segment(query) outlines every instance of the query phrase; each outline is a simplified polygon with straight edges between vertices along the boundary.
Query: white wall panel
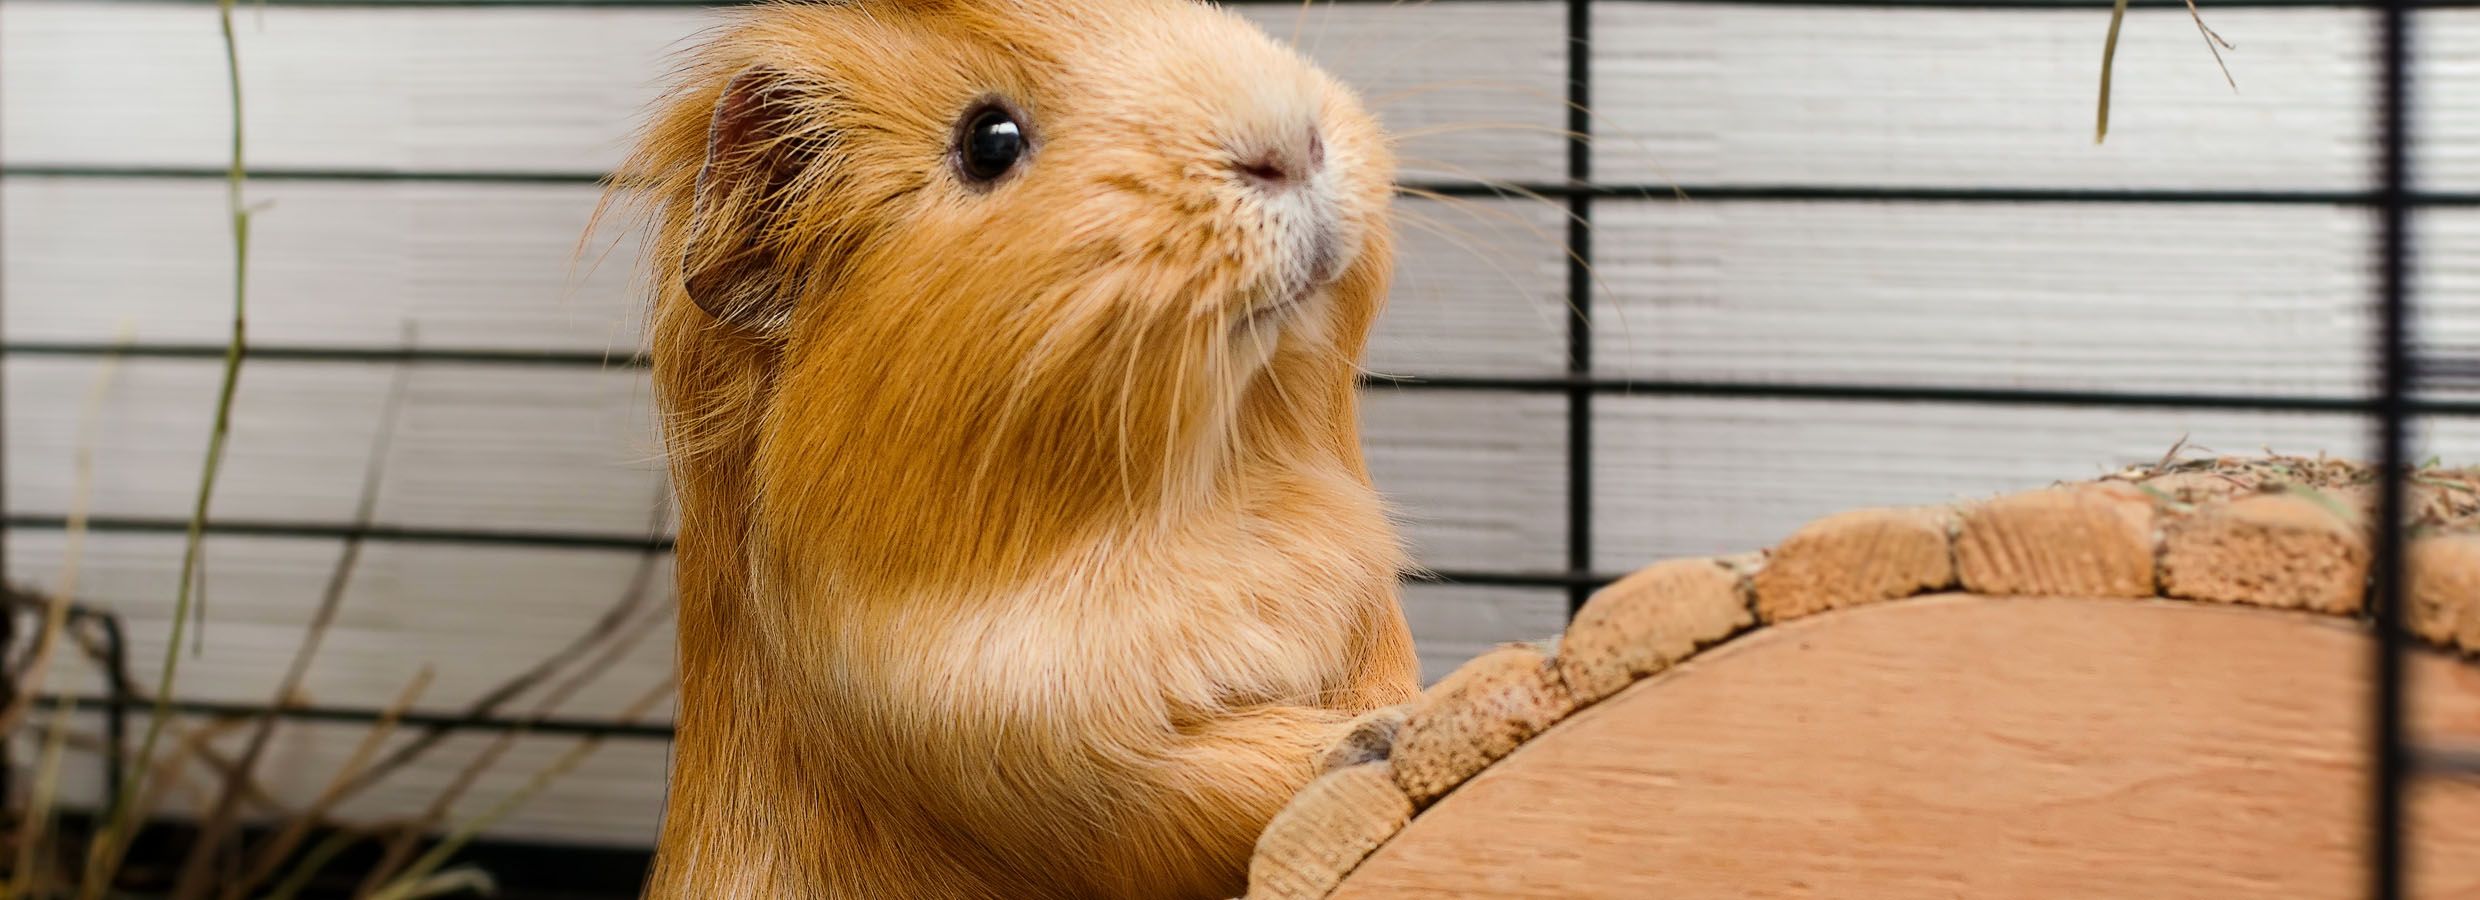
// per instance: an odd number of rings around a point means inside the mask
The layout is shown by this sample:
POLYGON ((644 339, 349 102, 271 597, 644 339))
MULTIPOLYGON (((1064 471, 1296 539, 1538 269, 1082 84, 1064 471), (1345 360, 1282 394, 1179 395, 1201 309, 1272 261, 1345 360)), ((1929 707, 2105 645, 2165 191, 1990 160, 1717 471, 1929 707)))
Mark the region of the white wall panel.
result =
MULTIPOLYGON (((394 435, 374 520, 382 525, 497 531, 575 531, 624 537, 644 532, 659 493, 659 456, 651 429, 642 372, 545 366, 416 365, 394 435)), ((1363 407, 1373 468, 1427 565, 1445 568, 1557 566, 1563 536, 1539 527, 1561 508, 1564 401, 1556 396, 1404 390, 1372 388, 1363 407), (1488 502, 1475 502, 1474 488, 1491 490, 1488 502)), ((347 525, 392 375, 389 365, 264 360, 246 366, 236 405, 233 441, 215 509, 222 518, 347 525)), ((126 359, 99 411, 92 514, 182 519, 188 514, 212 409, 217 363, 209 360, 126 359)), ((26 357, 8 361, 10 511, 63 516, 71 509, 73 465, 86 392, 107 363, 99 357, 26 357)))
MULTIPOLYGON (((578 253, 598 192, 590 186, 452 183, 259 181, 248 192, 264 208, 253 218, 250 311, 252 341, 268 345, 383 347, 418 346, 470 349, 603 352, 625 359, 639 348, 635 241, 600 240, 578 253)), ((0 181, 0 287, 10 299, 4 315, 11 340, 85 342, 219 343, 228 335, 233 252, 220 180, 14 177, 0 181)))
POLYGON ((1552 638, 1563 631, 1567 615, 1567 595, 1563 590, 1442 584, 1411 584, 1404 589, 1404 606, 1420 658, 1424 684, 1439 680, 1470 659, 1504 643, 1552 638))
MULTIPOLYGON (((423 365, 412 371, 390 450, 374 521, 388 525, 513 531, 562 530, 631 534, 642 531, 658 496, 659 466, 643 375, 637 370, 515 365, 423 365)), ((214 509, 220 518, 349 523, 393 374, 387 365, 263 360, 246 364, 235 400, 231 442, 214 509)), ((100 408, 96 433, 94 515, 185 518, 194 500, 220 372, 215 359, 124 359, 100 408)), ((30 357, 7 361, 9 510, 61 515, 70 510, 73 464, 87 393, 107 364, 105 357, 30 357)))
MULTIPOLYGON (((669 747, 663 740, 609 739, 535 797, 483 831, 485 837, 614 846, 647 846, 653 842, 660 816, 669 747)), ((259 783, 288 808, 300 808, 326 788, 367 732, 366 724, 288 721, 278 726, 259 767, 259 783)), ((398 820, 423 811, 499 737, 487 731, 454 735, 411 764, 340 805, 334 813, 349 820, 371 822, 398 820)), ((469 820, 518 790, 580 743, 575 737, 524 735, 468 789, 450 811, 454 823, 469 820)), ((64 805, 89 806, 103 791, 102 767, 94 753, 72 750, 65 758, 58 789, 64 805)), ((200 791, 176 789, 167 801, 168 813, 193 818, 213 797, 200 791)), ((38 751, 37 730, 28 727, 13 737, 15 759, 32 760, 38 751)), ((72 715, 73 733, 101 734, 99 715, 72 715)), ((235 731, 216 742, 228 756, 238 753, 247 731, 235 731)), ((194 767, 190 772, 192 786, 208 783, 194 767)), ((197 727, 203 720, 183 717, 182 727, 197 727)))
MULTIPOLYGON (((1740 552, 1771 546, 1810 520, 1854 507, 1939 504, 2096 476, 2125 466, 2155 462, 2184 437, 2193 448, 2243 454, 2272 451, 2364 458, 2371 453, 2367 421, 2353 416, 2112 408, 2015 408, 1963 405, 1694 398, 1606 397, 1599 400, 1595 447, 1597 569, 1622 573, 1661 559, 1740 552)), ((2431 423, 2414 459, 2434 454, 2453 464, 2480 464, 2480 422, 2452 418, 2431 423)))
POLYGON ((1565 281, 1565 208, 1527 200, 1404 200, 1395 202, 1398 241, 1396 274, 1387 310, 1371 340, 1368 368, 1387 375, 1542 375, 1560 372, 1565 366, 1569 312, 1565 281))
POLYGON ((2411 18, 2415 34, 2414 57, 2419 73, 2412 81, 2417 148, 2415 175, 2418 185, 2427 189, 2460 192, 2480 192, 2480 105, 2474 102, 2480 95, 2480 9, 2440 9, 2415 12, 2411 18))
MULTIPOLYGON (((1613 374, 1652 379, 2079 388, 2188 393, 2351 393, 2361 389, 2368 355, 2373 272, 2359 264, 2373 245, 2373 218, 2360 210, 2322 206, 2054 204, 1897 204, 1640 201, 1598 204, 1596 360, 1613 374)), ((2471 294, 2437 296, 2431 309, 2438 321, 2480 322, 2471 294)), ((2444 246, 2448 266, 2462 258, 2444 246)))
MULTIPOLYGON (((253 221, 250 338, 260 345, 389 348, 414 347, 600 354, 624 361, 640 347, 639 255, 631 236, 612 231, 579 248, 599 193, 591 186, 335 181, 262 181, 250 191, 268 206, 253 221)), ((0 315, 13 342, 220 344, 229 334, 231 251, 221 182, 199 179, 11 177, 0 182, 0 290, 11 299, 0 315)), ((1543 374, 1563 366, 1566 334, 1562 210, 1529 200, 1400 200, 1396 288, 1372 347, 1372 367, 1401 374, 1543 374)))
MULTIPOLYGON (((586 633, 628 595, 644 556, 629 552, 366 541, 342 602, 305 679, 302 704, 371 710, 386 707, 425 664, 434 668, 430 685, 410 709, 434 714, 455 714, 586 633)), ((217 535, 204 544, 209 618, 199 652, 181 657, 177 695, 187 700, 240 704, 267 703, 283 680, 344 548, 338 540, 217 535)), ((177 535, 89 534, 78 558, 80 602, 118 615, 125 630, 128 673, 150 689, 160 675, 182 546, 177 535)), ((1427 681, 1500 643, 1555 636, 1565 620, 1566 594, 1561 590, 1415 583, 1402 592, 1427 681)), ((641 632, 613 665, 548 712, 561 719, 613 716, 672 670, 675 637, 668 621, 641 632)), ((11 564, 23 584, 57 589, 68 542, 64 531, 24 528, 11 533, 11 564)), ((101 668, 64 645, 46 688, 96 698, 108 692, 101 668)), ((653 557, 653 576, 630 622, 660 614, 672 596, 669 554, 653 557)), ((500 706, 498 716, 521 717, 538 712, 548 684, 566 680, 563 675, 500 706)), ((645 715, 652 724, 671 720, 668 700, 645 715)), ((598 643, 585 657, 599 656, 612 643, 598 643)))
MULTIPOLYGON (((617 164, 633 124, 662 87, 672 51, 719 16, 686 8, 323 8, 286 5, 252 12, 239 20, 250 160, 258 166, 439 171, 599 172, 617 164)), ((0 37, 0 106, 10 111, 0 153, 17 163, 221 166, 228 156, 228 104, 212 5, 9 0, 0 37)), ((1563 114, 1553 99, 1562 89, 1562 14, 1554 4, 1452 3, 1432 8, 1352 5, 1312 10, 1301 29, 1303 45, 1361 91, 1387 122, 1409 135, 1401 151, 1436 171, 1525 180, 1560 171, 1563 114)), ((1288 38, 1299 6, 1274 3, 1246 12, 1288 38)))
MULTIPOLYGON (((306 680, 304 704, 374 710, 386 706, 424 664, 435 666, 434 678, 414 709, 453 714, 585 633, 628 593, 643 556, 629 552, 368 541, 306 680)), ((228 703, 267 703, 282 682, 343 553, 341 540, 215 535, 204 544, 208 618, 197 654, 184 648, 176 694, 184 699, 228 703)), ((180 535, 90 533, 78 558, 79 600, 119 615, 126 631, 129 672, 150 690, 160 675, 183 545, 180 535)), ((610 716, 671 671, 673 640, 668 622, 649 631, 604 674, 551 712, 562 718, 610 716)), ((39 587, 57 586, 67 539, 61 530, 20 529, 10 534, 11 565, 19 580, 39 587)), ((99 671, 66 652, 59 683, 93 697, 105 692, 99 671)), ((639 610, 658 613, 672 595, 669 555, 661 555, 639 610)), ((540 687, 499 708, 501 716, 518 717, 536 712, 540 687)), ((668 703, 649 717, 668 721, 668 703)))
POLYGON ((1418 563, 1441 570, 1556 570, 1564 564, 1565 399, 1557 395, 1490 392, 1397 390, 1379 386, 1363 391, 1364 438, 1372 476, 1402 522, 1418 563))
POLYGON ((1605 180, 1862 185, 2339 189, 2366 186, 2373 97, 2370 15, 2335 9, 2210 9, 2207 21, 2241 49, 2225 52, 2240 91, 2225 83, 2184 9, 2131 10, 2118 45, 2111 137, 2099 147, 2092 141, 2098 68, 2108 9, 1927 9, 1613 2, 1595 4, 1595 104, 1610 124, 1597 145, 1596 175, 1605 180))

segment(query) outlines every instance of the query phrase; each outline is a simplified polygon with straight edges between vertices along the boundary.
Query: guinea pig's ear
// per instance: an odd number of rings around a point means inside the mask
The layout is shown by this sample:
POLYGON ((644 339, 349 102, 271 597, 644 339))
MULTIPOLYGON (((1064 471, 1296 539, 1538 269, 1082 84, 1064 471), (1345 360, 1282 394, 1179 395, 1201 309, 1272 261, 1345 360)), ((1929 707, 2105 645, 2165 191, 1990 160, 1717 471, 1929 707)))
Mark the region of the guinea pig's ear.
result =
POLYGON ((785 191, 810 160, 813 141, 798 133, 793 87, 779 72, 755 66, 731 78, 712 112, 704 161, 697 176, 689 226, 681 261, 687 294, 703 310, 718 321, 763 332, 778 331, 788 320, 801 283, 798 274, 781 266, 778 237, 769 227, 786 199, 785 191))

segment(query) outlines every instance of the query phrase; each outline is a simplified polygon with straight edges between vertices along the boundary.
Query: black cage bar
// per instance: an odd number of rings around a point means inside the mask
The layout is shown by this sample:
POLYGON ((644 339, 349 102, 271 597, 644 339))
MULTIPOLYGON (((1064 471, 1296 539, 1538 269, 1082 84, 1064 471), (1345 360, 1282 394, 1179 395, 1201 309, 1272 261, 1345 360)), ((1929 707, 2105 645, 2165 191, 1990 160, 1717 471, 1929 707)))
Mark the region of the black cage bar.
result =
MULTIPOLYGON (((1455 182, 1411 186, 1459 198, 1532 195, 1558 202, 1568 215, 1565 295, 1571 306, 1563 376, 1524 378, 1444 377, 1385 378, 1371 383, 1391 389, 1560 394, 1566 402, 1565 569, 1558 571, 1441 571, 1417 577, 1452 583, 1538 587, 1563 591, 1571 612, 1613 575, 1593 570, 1593 406, 1600 395, 1737 397, 2016 406, 2288 411, 2365 414, 2375 434, 2383 482, 2372 589, 2374 687, 2371 702, 2368 891, 2376 900, 2398 900, 2405 888, 2403 792, 2416 775, 2480 771, 2480 759, 2412 746, 2403 717, 2404 473, 2409 465, 2413 420, 2421 416, 2480 417, 2480 400, 2422 399, 2412 336, 2413 213, 2422 208, 2480 207, 2480 193, 2422 192, 2411 176, 2410 66, 2413 11, 2480 6, 2480 0, 2377 0, 2380 126, 2372 188, 2364 191, 2016 188, 2004 186, 1957 188, 1775 184, 1626 184, 1599 182, 1593 178, 1592 29, 1596 7, 1638 2, 1777 6, 1794 16, 1801 7, 2081 9, 2094 13, 2096 44, 2108 0, 1527 0, 1563 4, 1568 141, 1564 182, 1502 186, 1455 182), (2100 203, 2308 205, 2365 209, 2380 221, 2373 389, 2357 397, 1621 379, 1598 374, 1593 362, 1593 213, 1596 199, 1677 197, 1694 200, 2052 204, 2100 203)), ((668 541, 613 533, 513 532, 222 520, 209 529, 218 533, 549 546, 633 552, 668 549, 668 541)), ((640 364, 640 359, 588 353, 442 349, 386 350, 313 346, 252 346, 256 362, 363 362, 388 365, 612 366, 640 364)), ((600 173, 274 169, 253 171, 253 179, 592 185, 600 173)), ((667 740, 669 728, 598 721, 407 716, 407 721, 434 728, 500 730, 523 727, 546 733, 667 740)), ((414 7, 628 7, 705 5, 683 0, 269 0, 280 5, 414 7)), ((10 357, 119 354, 165 358, 221 358, 222 346, 10 342, 0 352, 10 357)), ((5 165, 0 176, 34 178, 223 178, 223 169, 109 166, 5 165)), ((98 517, 90 525, 97 531, 178 533, 187 524, 178 520, 98 517)), ((2366 9, 2340 0, 2221 0, 2208 7, 2366 9)), ((377 710, 291 707, 279 714, 310 720, 373 720, 377 710)), ((108 713, 116 728, 129 712, 128 691, 116 684, 113 696, 80 701, 108 713)), ((4 524, 11 530, 63 528, 61 517, 10 514, 4 524)), ((217 715, 264 712, 258 707, 178 702, 183 712, 217 715)), ((2134 0, 2135 8, 2184 8, 2183 0, 2134 0)))

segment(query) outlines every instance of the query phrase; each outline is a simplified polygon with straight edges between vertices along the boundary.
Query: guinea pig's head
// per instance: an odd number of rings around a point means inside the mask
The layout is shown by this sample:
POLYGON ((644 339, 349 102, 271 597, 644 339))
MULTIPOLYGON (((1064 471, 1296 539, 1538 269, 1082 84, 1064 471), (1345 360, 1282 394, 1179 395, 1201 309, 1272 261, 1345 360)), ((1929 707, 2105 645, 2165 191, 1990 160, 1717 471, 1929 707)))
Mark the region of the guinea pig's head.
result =
POLYGON ((1239 17, 1193 0, 850 0, 747 10, 701 45, 621 179, 654 210, 654 358, 675 459, 736 471, 770 538, 860 567, 977 564, 971 554, 1021 555, 1135 516, 1182 516, 1266 467, 1316 468, 1359 478, 1352 380, 1391 268, 1387 214, 1393 168, 1383 136, 1349 91, 1239 17))

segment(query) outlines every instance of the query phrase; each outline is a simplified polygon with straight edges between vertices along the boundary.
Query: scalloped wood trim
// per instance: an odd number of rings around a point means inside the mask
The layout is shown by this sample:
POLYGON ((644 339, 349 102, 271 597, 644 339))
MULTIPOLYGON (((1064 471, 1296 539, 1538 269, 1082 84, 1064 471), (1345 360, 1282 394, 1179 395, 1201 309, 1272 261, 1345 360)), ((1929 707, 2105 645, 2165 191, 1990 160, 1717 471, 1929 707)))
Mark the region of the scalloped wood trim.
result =
POLYGON ((1408 822, 1414 809, 1409 799, 1397 788, 1387 762, 1374 762, 1333 770, 1312 782, 1272 821, 1257 845, 1249 868, 1249 900, 1312 900, 1326 896, 1347 872, 1408 822))
POLYGON ((1683 660, 1704 647, 1723 640, 1754 624, 1748 578, 1728 565, 1715 560, 1681 560, 1654 565, 1604 588, 1570 623, 1554 663, 1573 700, 1581 706, 1595 702, 1683 660))
POLYGON ((1954 511, 1939 509, 1863 509, 1830 516, 1801 528, 1771 552, 1751 578, 1755 613, 1769 624, 1831 610, 1948 589, 1956 583, 1956 560, 1951 538, 1959 523, 1954 511))
MULTIPOLYGON (((1328 789, 1306 791, 1268 830, 1258 853, 1270 886, 1249 898, 1321 898, 1402 824, 1394 815, 1399 798, 1414 815, 1564 719, 1718 645, 1804 617, 1957 589, 1987 596, 2160 598, 2350 615, 2362 610, 2369 555, 2364 525, 2370 494, 2366 469, 2332 459, 2272 458, 2200 460, 2122 472, 2098 481, 2005 496, 1952 509, 1866 509, 1817 520, 1762 557, 1670 561, 1651 566, 1594 595, 1552 655, 1533 645, 1509 645, 1470 662, 1429 691, 1400 726, 1388 772, 1396 791, 1365 796, 1328 789), (1384 835, 1361 829, 1333 853, 1287 849, 1325 833, 1302 823, 1339 820, 1391 826, 1384 835)), ((2414 541, 2409 626, 2439 647, 2480 652, 2480 535, 2443 532, 2414 541)), ((2454 530, 2480 523, 2480 473, 2430 471, 2414 480, 2415 527, 2454 530)))

